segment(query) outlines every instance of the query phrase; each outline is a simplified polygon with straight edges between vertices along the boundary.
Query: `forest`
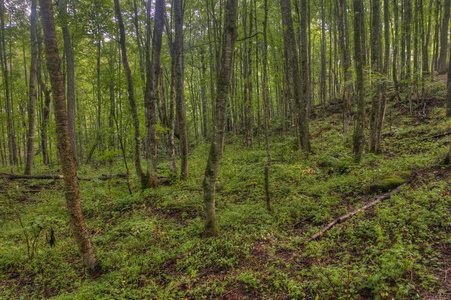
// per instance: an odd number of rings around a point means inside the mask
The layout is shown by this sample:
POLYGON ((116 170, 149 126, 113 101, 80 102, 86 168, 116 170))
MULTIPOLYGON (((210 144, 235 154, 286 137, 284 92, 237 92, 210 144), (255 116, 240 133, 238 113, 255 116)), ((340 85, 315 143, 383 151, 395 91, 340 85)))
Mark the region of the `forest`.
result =
POLYGON ((451 53, 450 0, 38 0, 0 0, 0 299, 445 299, 451 299, 451 53))

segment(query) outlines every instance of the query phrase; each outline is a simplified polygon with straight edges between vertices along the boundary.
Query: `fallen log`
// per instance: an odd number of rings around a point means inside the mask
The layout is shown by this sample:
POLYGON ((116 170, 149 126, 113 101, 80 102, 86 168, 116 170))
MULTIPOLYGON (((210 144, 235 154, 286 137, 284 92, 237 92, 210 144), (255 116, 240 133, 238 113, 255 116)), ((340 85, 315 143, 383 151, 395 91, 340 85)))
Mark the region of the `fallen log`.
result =
POLYGON ((422 138, 421 141, 423 141, 431 139, 435 139, 443 137, 450 135, 451 135, 451 131, 446 131, 448 132, 444 132, 431 136, 427 136, 422 138))
MULTIPOLYGON (((1 173, 0 171, 0 178, 4 178, 12 180, 21 179, 40 179, 42 180, 47 179, 51 179, 55 180, 59 179, 63 179, 65 177, 62 175, 27 175, 17 174, 1 173)), ((79 180, 91 181, 94 180, 107 180, 115 178, 122 179, 127 178, 130 176, 126 174, 117 174, 115 175, 103 175, 99 177, 90 178, 84 177, 78 177, 79 180)))
POLYGON ((337 224, 341 223, 360 212, 368 209, 372 207, 378 203, 382 201, 390 198, 394 195, 400 193, 401 189, 408 184, 406 183, 401 185, 395 189, 389 192, 387 192, 383 194, 378 197, 373 201, 365 205, 360 208, 353 211, 345 215, 339 217, 335 219, 324 227, 310 238, 311 239, 308 239, 309 242, 314 240, 321 236, 326 232, 332 228, 337 224))

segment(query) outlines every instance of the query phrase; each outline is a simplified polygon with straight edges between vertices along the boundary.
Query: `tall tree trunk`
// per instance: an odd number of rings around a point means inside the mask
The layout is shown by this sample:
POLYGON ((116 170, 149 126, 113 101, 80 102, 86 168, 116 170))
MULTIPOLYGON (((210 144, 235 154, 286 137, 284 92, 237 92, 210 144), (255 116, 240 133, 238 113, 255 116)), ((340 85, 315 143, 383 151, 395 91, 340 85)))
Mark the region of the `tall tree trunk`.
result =
MULTIPOLYGON (((451 117, 451 48, 449 53, 450 55, 450 57, 449 62, 450 66, 448 66, 447 90, 446 105, 446 115, 447 117, 451 117)), ((451 147, 450 149, 450 155, 451 153, 451 147)), ((451 47, 451 42, 450 44, 450 49, 451 47)), ((451 165, 451 160, 450 163, 451 165)), ((451 156, 450 157, 451 159, 451 156)))
POLYGON ((406 61, 406 71, 405 75, 407 80, 407 86, 408 88, 407 93, 407 97, 409 104, 410 113, 413 114, 412 92, 411 77, 411 21, 411 15, 412 11, 411 6, 411 0, 405 0, 405 25, 406 53, 405 57, 406 61))
POLYGON ((263 34, 263 68, 262 89, 262 93, 264 109, 264 120, 265 140, 265 144, 267 160, 267 164, 265 168, 265 175, 266 205, 268 211, 272 211, 270 199, 269 186, 269 177, 271 165, 271 160, 269 138, 269 121, 270 117, 269 113, 269 109, 268 84, 268 78, 267 74, 268 64, 267 53, 268 43, 267 39, 268 15, 268 0, 264 0, 264 18, 263 27, 264 25, 263 34))
POLYGON ((352 78, 352 74, 350 68, 351 64, 350 55, 350 51, 348 46, 346 42, 348 35, 347 27, 345 23, 345 14, 347 14, 346 5, 346 0, 339 0, 339 5, 336 0, 335 0, 338 7, 338 18, 339 46, 341 53, 342 58, 343 74, 344 87, 343 90, 343 140, 345 144, 348 135, 349 125, 349 121, 351 113, 351 102, 350 98, 351 88, 351 83, 349 82, 352 78))
POLYGON ((435 17, 436 24, 435 27, 434 35, 433 48, 432 65, 431 72, 431 76, 433 76, 433 70, 437 71, 438 67, 437 65, 438 61, 439 41, 440 36, 439 38, 440 27, 439 22, 441 15, 441 8, 440 10, 441 4, 439 0, 437 0, 436 4, 435 17))
POLYGON ((397 0, 393 0, 393 4, 394 24, 394 30, 395 32, 393 49, 393 63, 392 67, 393 71, 393 81, 396 93, 399 94, 398 75, 397 65, 398 61, 398 55, 399 51, 398 44, 399 21, 398 12, 399 9, 397 0))
POLYGON ((95 274, 100 272, 100 265, 94 253, 89 236, 89 232, 84 221, 80 203, 78 179, 72 146, 71 145, 66 108, 64 85, 61 69, 61 63, 58 51, 58 46, 54 24, 52 4, 52 0, 40 0, 41 16, 42 25, 44 30, 44 39, 46 55, 46 61, 49 72, 54 102, 54 108, 56 124, 57 141, 59 148, 61 164, 63 172, 65 184, 66 204, 70 219, 71 228, 78 246, 83 258, 84 265, 90 274, 95 274))
POLYGON ((101 79, 101 48, 102 42, 100 38, 97 41, 97 52, 96 59, 97 63, 96 70, 96 78, 97 84, 96 88, 97 104, 97 136, 97 140, 96 144, 100 144, 97 146, 100 148, 102 141, 102 136, 101 132, 102 128, 101 118, 102 108, 102 100, 101 79))
POLYGON ((5 106, 7 118, 7 131, 8 139, 9 161, 12 174, 18 161, 17 156, 17 151, 16 140, 14 131, 13 116, 12 94, 10 94, 10 90, 8 66, 5 42, 6 44, 5 24, 4 20, 5 8, 4 0, 0 0, 0 20, 1 26, 0 49, 0 60, 1 68, 3 73, 4 87, 6 102, 6 106, 5 106))
POLYGON ((135 146, 134 152, 135 156, 135 166, 138 177, 140 180, 142 187, 147 187, 146 177, 143 172, 141 164, 141 154, 140 156, 141 144, 140 131, 139 120, 137 112, 137 108, 135 100, 135 94, 131 71, 128 63, 126 47, 126 43, 125 30, 123 22, 119 4, 119 0, 114 0, 116 17, 117 17, 120 34, 120 43, 122 51, 122 57, 124 69, 125 74, 127 79, 129 104, 130 104, 132 116, 133 121, 135 146))
POLYGON ((175 18, 175 38, 174 42, 175 62, 175 84, 176 92, 177 116, 179 124, 180 143, 181 151, 181 174, 180 176, 181 180, 188 180, 188 141, 186 125, 186 115, 184 91, 184 61, 183 38, 183 21, 182 0, 174 0, 175 18))
MULTIPOLYGON (((431 31, 432 15, 432 7, 435 0, 430 0, 429 9, 428 11, 429 13, 428 25, 427 30, 426 37, 424 37, 424 33, 422 39, 420 40, 424 41, 423 48, 423 52, 422 56, 423 62, 422 68, 423 72, 423 80, 424 82, 424 78, 429 72, 429 44, 431 31)), ((424 27, 423 21, 424 23, 423 16, 423 0, 420 0, 421 14, 422 15, 421 20, 420 20, 424 27)))
POLYGON ((252 74, 252 44, 250 38, 252 35, 253 26, 252 21, 252 0, 250 0, 251 6, 249 10, 249 35, 247 29, 247 19, 248 15, 247 10, 247 0, 245 0, 243 6, 243 24, 244 38, 247 40, 244 46, 243 60, 244 86, 244 94, 243 94, 245 109, 245 121, 246 143, 247 147, 250 148, 253 146, 253 119, 252 86, 252 82, 251 78, 252 74))
POLYGON ((64 50, 67 74, 66 78, 67 94, 67 110, 69 126, 69 131, 71 143, 73 150, 75 160, 77 163, 77 153, 76 134, 75 111, 75 86, 74 63, 74 56, 72 44, 69 30, 67 22, 68 15, 67 14, 67 0, 63 0, 59 2, 59 10, 62 22, 62 29, 64 44, 64 50))
POLYGON ((325 18, 325 9, 324 0, 321 0, 321 62, 320 83, 320 100, 323 105, 326 101, 326 62, 327 64, 326 57, 326 51, 325 30, 326 21, 325 18))
POLYGON ((203 136, 206 141, 208 135, 207 118, 207 101, 206 96, 207 98, 206 91, 206 69, 204 51, 202 50, 200 51, 201 59, 201 69, 202 73, 201 84, 201 89, 202 109, 202 119, 204 131, 203 132, 203 136))
POLYGON ((308 123, 308 76, 306 35, 307 25, 307 14, 306 0, 301 0, 301 72, 300 72, 295 40, 293 23, 291 15, 291 0, 280 0, 284 33, 284 42, 286 52, 289 82, 293 83, 293 93, 297 108, 298 114, 299 136, 302 150, 306 153, 310 152, 309 126, 308 123))
POLYGON ((372 98, 372 103, 370 119, 370 131, 369 148, 370 152, 377 154, 380 150, 378 147, 378 125, 382 93, 380 79, 378 79, 382 72, 381 42, 382 38, 381 31, 380 2, 380 0, 372 0, 372 13, 371 36, 371 57, 372 71, 377 76, 373 76, 373 81, 372 86, 374 90, 374 94, 372 98))
POLYGON ((28 127, 27 156, 25 170, 25 175, 31 175, 34 163, 34 146, 35 124, 35 106, 37 94, 36 87, 37 59, 37 40, 36 36, 37 28, 37 20, 36 11, 37 5, 36 0, 32 0, 31 4, 30 25, 31 23, 30 30, 31 58, 30 71, 29 92, 28 115, 28 127))
POLYGON ((158 146, 157 142, 156 123, 156 105, 158 98, 158 86, 160 70, 160 55, 162 44, 162 36, 164 21, 164 0, 157 0, 155 6, 155 23, 152 41, 152 58, 150 58, 150 46, 151 30, 150 26, 151 0, 148 0, 146 9, 147 13, 146 44, 146 82, 145 93, 146 121, 147 135, 146 139, 147 147, 146 157, 147 165, 147 174, 148 178, 147 183, 148 186, 155 186, 158 184, 157 169, 157 150, 158 146))
POLYGON ((364 134, 365 122, 365 103, 363 70, 364 64, 363 54, 366 50, 362 48, 363 44, 361 39, 363 38, 361 32, 362 21, 364 14, 363 4, 361 0, 354 0, 354 26, 355 30, 354 41, 355 58, 356 80, 356 88, 357 110, 356 122, 354 131, 353 140, 354 162, 360 162, 362 158, 364 147, 364 142, 365 138, 364 134))
POLYGON ((215 210, 215 200, 216 182, 223 150, 224 140, 226 112, 231 80, 233 69, 234 52, 237 29, 236 23, 237 19, 237 14, 238 0, 227 0, 225 15, 223 35, 221 65, 217 77, 217 94, 213 128, 211 144, 203 183, 204 201, 205 227, 205 232, 206 236, 216 236, 218 232, 215 210))
POLYGON ((306 153, 310 152, 311 147, 310 143, 309 122, 308 115, 309 117, 309 107, 312 106, 313 108, 313 103, 309 99, 310 92, 309 81, 308 45, 307 33, 308 25, 309 21, 307 11, 308 13, 307 0, 301 0, 301 22, 300 26, 301 28, 300 59, 300 77, 301 91, 300 95, 301 97, 300 102, 301 106, 300 113, 300 130, 301 146, 304 152, 306 153))
POLYGON ((442 25, 440 39, 440 54, 438 64, 438 74, 442 74, 446 73, 447 69, 447 63, 446 65, 447 57, 448 46, 449 30, 450 6, 451 0, 444 0, 444 12, 442 21, 442 25))

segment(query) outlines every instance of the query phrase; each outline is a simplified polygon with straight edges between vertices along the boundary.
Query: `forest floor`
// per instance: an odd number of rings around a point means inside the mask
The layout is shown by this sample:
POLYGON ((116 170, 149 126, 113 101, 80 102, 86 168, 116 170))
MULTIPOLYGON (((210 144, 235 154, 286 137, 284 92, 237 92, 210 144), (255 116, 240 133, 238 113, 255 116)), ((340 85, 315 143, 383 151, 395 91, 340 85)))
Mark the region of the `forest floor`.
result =
MULTIPOLYGON (((76 246, 70 234, 62 180, 0 180, 0 299, 54 298, 60 299, 312 299, 451 299, 451 170, 441 164, 448 150, 451 135, 441 134, 451 132, 451 120, 446 120, 443 105, 444 89, 440 82, 429 86, 426 92, 434 97, 424 97, 425 101, 417 104, 414 114, 410 116, 407 103, 389 104, 383 138, 382 155, 365 154, 362 164, 352 163, 351 135, 344 146, 342 140, 341 114, 335 106, 319 108, 311 123, 312 146, 313 152, 308 158, 295 149, 295 139, 288 137, 273 138, 271 150, 273 162, 270 174, 270 185, 273 213, 267 213, 263 186, 266 157, 263 143, 250 150, 244 148, 236 137, 228 136, 220 172, 217 193, 217 209, 220 237, 207 239, 202 236, 202 182, 208 149, 205 143, 198 144, 190 153, 190 177, 187 183, 175 180, 172 184, 140 192, 135 177, 131 179, 133 194, 129 195, 125 179, 80 182, 83 211, 92 235, 93 244, 105 272, 99 278, 90 278, 84 274, 76 246), (400 175, 406 183, 400 193, 334 227, 316 240, 308 241, 311 236, 332 220, 374 200, 380 192, 372 192, 371 183, 400 175), (52 230, 56 241, 54 247, 49 246, 52 230)), ((99 167, 81 166, 79 176, 91 177, 124 172, 123 164, 119 161, 99 167)), ((58 174, 57 168, 37 167, 35 174, 58 174)), ((168 164, 162 163, 160 173, 168 174, 168 164)), ((273 136, 280 136, 281 132, 273 132, 273 136)))

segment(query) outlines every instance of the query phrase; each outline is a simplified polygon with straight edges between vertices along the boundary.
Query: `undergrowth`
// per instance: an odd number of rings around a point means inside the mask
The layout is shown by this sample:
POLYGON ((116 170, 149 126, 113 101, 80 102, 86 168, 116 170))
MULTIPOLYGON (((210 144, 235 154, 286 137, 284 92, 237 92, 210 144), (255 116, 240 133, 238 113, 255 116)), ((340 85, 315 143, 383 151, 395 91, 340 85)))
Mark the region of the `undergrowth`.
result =
MULTIPOLYGON (((190 176, 187 182, 174 180, 171 185, 140 191, 135 178, 131 179, 133 194, 129 194, 124 178, 107 181, 80 181, 83 210, 96 252, 105 271, 101 277, 93 279, 86 276, 69 229, 62 182, 49 180, 0 181, 0 287, 0 293, 4 299, 55 297, 61 299, 125 298, 130 299, 205 299, 209 298, 288 299, 356 299, 360 297, 371 299, 423 299, 433 295, 447 297, 446 290, 449 286, 444 269, 449 268, 451 233, 450 171, 439 163, 448 149, 447 137, 433 138, 435 134, 451 130, 451 122, 443 119, 444 108, 432 108, 426 120, 398 115, 398 110, 390 108, 398 121, 390 125, 383 139, 382 155, 365 154, 363 163, 354 165, 350 149, 351 137, 343 146, 339 114, 318 118, 311 123, 313 153, 307 157, 296 150, 296 140, 288 137, 273 139, 271 144, 272 166, 270 176, 270 188, 273 213, 266 212, 263 183, 266 155, 262 140, 253 150, 245 149, 239 143, 226 144, 219 177, 216 196, 220 234, 218 238, 207 239, 202 236, 202 181, 209 145, 201 143, 191 150, 189 164, 190 176), (369 186, 376 180, 407 170, 411 174, 407 186, 397 195, 331 229, 318 239, 310 242, 306 241, 323 226, 334 219, 364 205, 374 198, 369 186)), ((102 167, 81 166, 78 175, 92 177, 105 173, 112 174, 124 172, 123 164, 119 161, 102 167)), ((52 169, 38 166, 36 173, 57 173, 52 169)), ((167 165, 163 162, 161 173, 165 172, 167 165)))

